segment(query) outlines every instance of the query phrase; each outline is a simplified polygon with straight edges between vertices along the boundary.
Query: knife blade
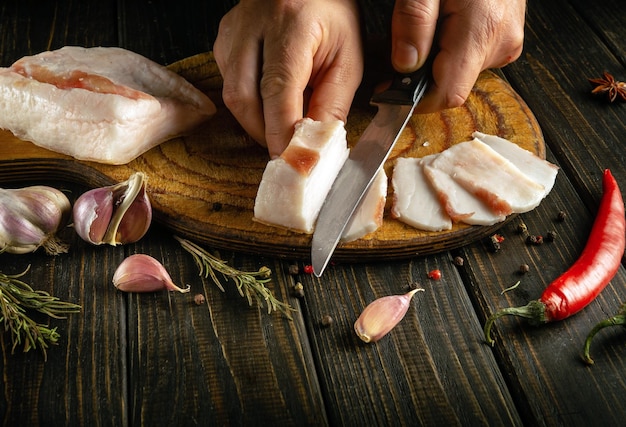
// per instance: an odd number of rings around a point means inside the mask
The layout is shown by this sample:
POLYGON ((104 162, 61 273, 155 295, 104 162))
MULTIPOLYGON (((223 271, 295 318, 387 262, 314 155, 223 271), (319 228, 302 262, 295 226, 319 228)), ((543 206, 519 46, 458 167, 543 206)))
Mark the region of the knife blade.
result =
POLYGON ((351 150, 348 158, 340 170, 329 192, 317 218, 315 229, 312 239, 311 256, 313 271, 317 278, 321 276, 338 244, 344 230, 374 178, 384 163, 412 114, 415 107, 424 95, 430 75, 430 66, 425 66, 411 74, 396 74, 387 90, 373 96, 370 103, 378 106, 378 110, 372 121, 367 127, 356 144, 351 150))

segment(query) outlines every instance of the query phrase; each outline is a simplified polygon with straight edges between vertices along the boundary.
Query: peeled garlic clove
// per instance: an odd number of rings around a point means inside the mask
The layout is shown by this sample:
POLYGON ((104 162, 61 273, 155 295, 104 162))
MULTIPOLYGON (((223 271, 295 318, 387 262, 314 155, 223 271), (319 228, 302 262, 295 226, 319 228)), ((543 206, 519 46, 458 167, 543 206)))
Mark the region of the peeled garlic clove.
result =
POLYGON ((382 297, 369 304, 361 314, 353 326, 360 339, 367 343, 372 342, 376 342, 393 329, 404 317, 410 305, 411 300, 414 294, 418 291, 425 291, 419 287, 403 295, 397 295, 382 297))
POLYGON ((17 189, 0 189, 0 252, 21 254, 35 251, 38 247, 42 247, 50 254, 57 254, 67 252, 68 246, 55 235, 66 224, 71 208, 70 202, 62 192, 51 187, 43 186, 31 186, 17 189))
POLYGON ((174 284, 169 274, 160 262, 148 255, 142 254, 135 254, 126 258, 118 267, 113 276, 113 283, 116 288, 125 292, 152 292, 164 290, 177 291, 181 293, 186 293, 190 291, 190 287, 183 289, 174 284))
POLYGON ((115 185, 93 189, 80 196, 76 201, 73 208, 74 228, 82 239, 95 245, 104 244, 116 245, 136 242, 144 236, 148 230, 152 219, 152 208, 145 187, 145 174, 138 172, 132 175, 128 180, 115 185))

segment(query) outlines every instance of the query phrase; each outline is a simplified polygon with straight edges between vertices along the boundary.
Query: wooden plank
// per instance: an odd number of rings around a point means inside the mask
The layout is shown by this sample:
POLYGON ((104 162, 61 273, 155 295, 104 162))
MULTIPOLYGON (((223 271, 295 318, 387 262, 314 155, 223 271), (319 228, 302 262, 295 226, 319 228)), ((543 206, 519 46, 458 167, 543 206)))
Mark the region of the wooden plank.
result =
POLYGON ((404 261, 330 266, 321 279, 306 275, 299 277, 305 288, 304 310, 313 351, 318 361, 321 386, 327 400, 328 417, 332 425, 356 425, 354 420, 366 420, 375 425, 521 425, 519 415, 489 348, 483 344, 481 327, 450 255, 441 254, 404 261), (353 324, 367 304, 379 297, 406 292, 412 282, 426 290, 415 295, 408 313, 399 325, 377 343, 364 344, 354 333, 353 324), (440 281, 429 280, 426 275, 433 269, 440 269, 443 275, 440 281), (334 319, 332 327, 321 327, 321 319, 327 315, 334 319))

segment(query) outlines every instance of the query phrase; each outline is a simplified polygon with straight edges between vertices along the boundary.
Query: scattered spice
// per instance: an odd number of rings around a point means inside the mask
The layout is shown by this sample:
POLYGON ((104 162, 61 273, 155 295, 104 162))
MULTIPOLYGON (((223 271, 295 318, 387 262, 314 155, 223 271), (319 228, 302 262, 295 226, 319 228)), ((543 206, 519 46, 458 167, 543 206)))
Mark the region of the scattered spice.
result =
POLYGON ((290 264, 288 267, 288 273, 293 276, 298 275, 299 273, 299 266, 296 264, 290 264))
POLYGON ((270 281, 271 271, 268 267, 264 266, 255 272, 243 271, 237 269, 230 266, 224 261, 214 256, 199 246, 185 239, 175 236, 185 250, 191 254, 199 269, 199 274, 206 278, 210 277, 218 288, 224 293, 224 289, 217 277, 216 272, 221 273, 226 279, 230 279, 235 282, 238 291, 241 296, 247 298, 249 305, 252 305, 254 298, 260 306, 267 305, 268 314, 277 310, 284 314, 287 318, 291 319, 291 311, 296 311, 289 304, 279 301, 265 285, 270 281))
POLYGON ((525 274, 529 272, 529 265, 524 263, 525 264, 521 264, 518 271, 519 271, 520 274, 525 274))
POLYGON ((321 324, 324 327, 330 327, 333 323, 334 322, 333 318, 329 315, 325 315, 322 317, 321 324))
POLYGON ((495 253, 500 251, 501 247, 501 242, 505 240, 504 239, 501 235, 497 234, 495 234, 490 236, 488 242, 490 251, 495 253))
POLYGON ((462 257, 458 256, 457 256, 453 259, 453 263, 457 266, 459 266, 459 267, 464 265, 464 259, 462 257))
POLYGON ((298 298, 303 298, 304 296, 304 288, 301 282, 298 282, 294 285, 293 290, 294 296, 298 298))
POLYGON ((612 103, 617 100, 624 102, 626 102, 626 82, 617 81, 609 72, 603 72, 603 78, 598 78, 588 79, 589 81, 594 87, 591 92, 593 94, 606 96, 607 100, 612 103))
POLYGON ((556 239, 557 234, 556 231, 552 231, 554 230, 547 232, 545 240, 548 242, 554 242, 556 239))
POLYGON ((518 233, 524 235, 528 235, 528 230, 527 226, 524 222, 520 222, 517 227, 517 229, 518 233))
POLYGON ((305 274, 312 274, 314 273, 313 268, 313 266, 309 264, 308 264, 306 265, 305 265, 303 270, 305 274))
POLYGON ((29 310, 57 319, 63 319, 65 314, 80 312, 81 307, 75 304, 62 301, 46 292, 38 290, 34 290, 31 286, 19 279, 26 274, 30 266, 23 272, 16 275, 7 275, 0 272, 0 322, 4 324, 4 329, 11 332, 12 348, 12 353, 18 345, 23 345, 23 352, 27 352, 33 348, 39 348, 46 359, 48 345, 57 343, 60 336, 56 328, 51 328, 47 325, 38 323, 29 316, 29 310))
POLYGON ((205 296, 202 294, 196 294, 194 297, 194 303, 199 306, 204 304, 206 301, 205 296))
POLYGON ((440 280, 442 276, 442 274, 440 270, 438 269, 433 269, 427 275, 429 279, 434 280, 440 280))
POLYGON ((562 222, 566 219, 567 215, 568 214, 564 211, 562 210, 560 211, 559 211, 556 218, 558 222, 562 222))
POLYGON ((526 239, 526 243, 530 245, 539 245, 543 244, 543 237, 540 235, 529 235, 526 239))
POLYGON ((496 319, 505 315, 515 315, 527 318, 534 324, 541 324, 565 319, 577 313, 594 300, 614 276, 620 266, 626 243, 626 221, 623 201, 620 189, 608 168, 603 174, 603 194, 596 218, 584 249, 577 261, 565 272, 551 283, 544 291, 538 300, 531 301, 526 306, 501 309, 489 317, 484 328, 485 339, 488 344, 493 345, 494 341, 491 337, 491 328, 496 319))

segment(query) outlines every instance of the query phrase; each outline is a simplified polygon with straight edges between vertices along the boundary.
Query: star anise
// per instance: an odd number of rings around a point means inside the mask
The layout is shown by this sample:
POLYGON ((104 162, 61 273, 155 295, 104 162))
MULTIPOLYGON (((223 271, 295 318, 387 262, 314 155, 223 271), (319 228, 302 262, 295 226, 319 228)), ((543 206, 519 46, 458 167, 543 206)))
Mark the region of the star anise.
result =
POLYGON ((626 102, 626 82, 617 81, 612 75, 607 72, 603 73, 604 78, 588 79, 595 87, 592 91, 593 94, 606 95, 609 101, 612 102, 618 100, 626 102))

